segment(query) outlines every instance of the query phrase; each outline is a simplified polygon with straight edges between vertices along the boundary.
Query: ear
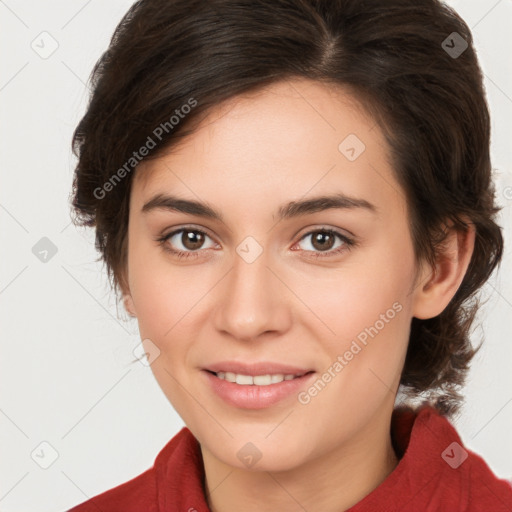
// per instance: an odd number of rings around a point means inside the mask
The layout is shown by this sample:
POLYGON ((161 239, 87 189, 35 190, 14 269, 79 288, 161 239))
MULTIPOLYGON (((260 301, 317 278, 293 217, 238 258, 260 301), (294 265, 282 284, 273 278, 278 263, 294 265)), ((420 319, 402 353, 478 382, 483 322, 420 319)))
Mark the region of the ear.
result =
POLYGON ((123 298, 123 302, 125 309, 132 318, 136 318, 136 311, 135 307, 128 283, 127 277, 125 272, 123 272, 120 278, 119 286, 121 290, 123 298))
POLYGON ((123 294, 123 300, 124 306, 129 315, 133 318, 137 317, 135 310, 135 306, 134 305, 133 300, 130 294, 123 294))
POLYGON ((434 268, 424 262, 419 273, 415 288, 412 315, 419 319, 428 319, 439 315, 447 306, 457 291, 463 279, 469 265, 474 248, 475 238, 475 225, 467 221, 467 230, 458 230, 452 226, 444 226, 447 233, 445 239, 439 248, 434 268))

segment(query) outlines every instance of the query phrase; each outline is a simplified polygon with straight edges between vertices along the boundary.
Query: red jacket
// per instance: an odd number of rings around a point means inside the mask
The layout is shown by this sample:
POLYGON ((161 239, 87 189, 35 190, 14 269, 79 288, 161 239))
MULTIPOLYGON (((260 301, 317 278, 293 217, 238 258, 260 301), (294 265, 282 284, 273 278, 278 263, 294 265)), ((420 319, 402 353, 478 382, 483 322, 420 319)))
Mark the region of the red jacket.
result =
MULTIPOLYGON (((409 409, 396 409, 392 415, 391 433, 399 463, 389 476, 375 489, 346 512, 512 512, 512 485, 494 475, 481 457, 463 448, 460 438, 449 421, 435 410, 427 407, 415 412, 409 409)), ((67 512, 211 512, 206 502, 202 486, 204 471, 199 444, 187 427, 183 427, 158 454, 153 466, 140 475, 73 508, 67 512)))

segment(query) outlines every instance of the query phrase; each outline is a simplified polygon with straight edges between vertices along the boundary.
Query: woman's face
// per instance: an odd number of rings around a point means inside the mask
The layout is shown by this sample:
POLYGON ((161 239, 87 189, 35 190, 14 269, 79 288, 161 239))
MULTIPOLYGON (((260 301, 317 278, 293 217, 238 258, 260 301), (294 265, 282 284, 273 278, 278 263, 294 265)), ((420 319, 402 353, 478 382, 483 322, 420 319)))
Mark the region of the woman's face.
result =
POLYGON ((356 446, 378 429, 388 428, 408 342, 410 319, 414 315, 416 267, 404 195, 391 170, 387 147, 379 127, 361 112, 348 94, 306 79, 277 83, 255 94, 238 98, 212 111, 196 132, 166 156, 140 164, 134 179, 130 202, 127 277, 129 292, 127 304, 136 316, 156 380, 180 416, 205 449, 223 463, 242 468, 257 464, 258 470, 286 470, 337 450, 356 446), (307 373, 304 377, 281 381, 283 376, 307 373), (250 376, 267 374, 273 377, 254 380, 250 376), (160 200, 169 195, 183 203, 160 200), (228 372, 222 380, 211 371, 228 372), (192 208, 191 202, 205 206, 192 208))

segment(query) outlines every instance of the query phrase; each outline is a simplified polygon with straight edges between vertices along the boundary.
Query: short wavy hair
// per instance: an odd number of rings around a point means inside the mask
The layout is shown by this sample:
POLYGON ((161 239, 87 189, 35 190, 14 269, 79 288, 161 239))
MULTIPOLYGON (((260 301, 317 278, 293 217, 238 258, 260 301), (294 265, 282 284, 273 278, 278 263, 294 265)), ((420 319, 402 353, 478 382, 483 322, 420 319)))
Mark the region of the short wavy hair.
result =
POLYGON ((200 0, 139 0, 129 9, 114 32, 109 47, 98 60, 89 79, 91 90, 88 107, 73 134, 72 147, 77 158, 71 202, 73 222, 78 226, 96 227, 96 246, 113 287, 122 293, 125 277, 130 190, 136 164, 131 158, 159 125, 158 147, 144 158, 154 158, 191 133, 209 109, 232 97, 262 88, 275 82, 300 77, 342 87, 353 95, 380 126, 390 147, 395 176, 405 191, 416 258, 433 262, 443 240, 442 224, 449 221, 459 230, 466 230, 470 222, 476 229, 475 249, 463 282, 445 310, 433 319, 412 319, 408 350, 400 384, 408 397, 422 397, 447 416, 457 411, 462 403, 461 389, 472 357, 476 351, 470 340, 471 327, 480 302, 475 295, 499 263, 503 252, 502 232, 494 219, 499 210, 495 203, 490 156, 490 122, 483 81, 469 28, 453 9, 438 0, 200 0), (182 109, 192 98, 197 99, 194 108, 182 109), (168 121, 181 112, 178 124, 168 121))

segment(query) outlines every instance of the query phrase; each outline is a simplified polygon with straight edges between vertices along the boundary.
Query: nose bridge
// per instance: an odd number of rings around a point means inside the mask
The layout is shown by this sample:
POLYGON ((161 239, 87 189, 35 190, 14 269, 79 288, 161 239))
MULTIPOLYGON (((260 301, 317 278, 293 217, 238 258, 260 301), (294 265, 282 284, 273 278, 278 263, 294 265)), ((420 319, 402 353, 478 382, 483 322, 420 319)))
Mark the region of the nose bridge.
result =
POLYGON ((280 284, 268 267, 271 265, 270 256, 256 240, 248 236, 236 249, 236 253, 233 259, 233 267, 225 281, 218 301, 215 322, 218 330, 230 333, 234 338, 247 340, 256 338, 259 334, 269 331, 280 331, 286 328, 289 318, 283 290, 277 290, 280 284))

